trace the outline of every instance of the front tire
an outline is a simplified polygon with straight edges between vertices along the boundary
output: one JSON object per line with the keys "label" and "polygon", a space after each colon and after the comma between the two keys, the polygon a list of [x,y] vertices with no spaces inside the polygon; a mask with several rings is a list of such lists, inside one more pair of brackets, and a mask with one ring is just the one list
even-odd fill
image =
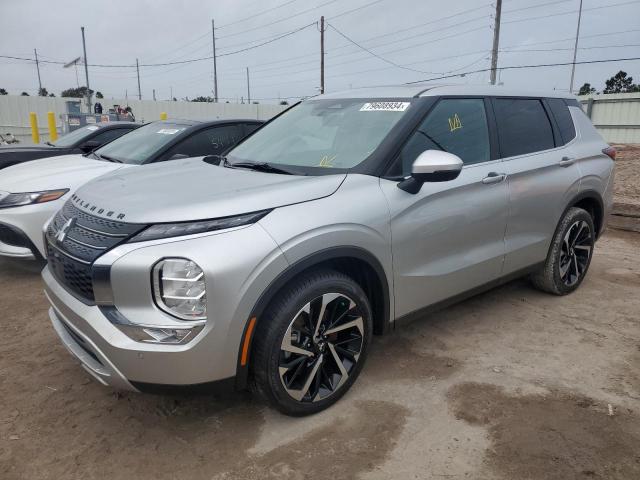
{"label": "front tire", "polygon": [[557,295],[565,295],[572,292],[578,288],[586,276],[592,257],[595,240],[595,231],[592,217],[588,212],[580,208],[572,207],[566,213],[557,228],[543,268],[532,275],[532,282],[535,287],[545,292]]}
{"label": "front tire", "polygon": [[260,320],[255,335],[252,368],[253,378],[258,391],[272,406],[287,415],[300,416],[312,414],[327,408],[338,400],[354,383],[365,361],[372,334],[372,316],[369,300],[358,284],[349,277],[337,271],[322,269],[302,275],[288,284],[271,303]]}

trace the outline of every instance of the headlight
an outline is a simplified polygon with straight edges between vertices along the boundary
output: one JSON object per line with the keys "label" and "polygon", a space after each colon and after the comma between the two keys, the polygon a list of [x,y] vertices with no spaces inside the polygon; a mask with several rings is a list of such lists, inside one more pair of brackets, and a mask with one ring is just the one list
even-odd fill
{"label": "headlight", "polygon": [[183,320],[203,320],[207,318],[206,311],[206,289],[204,273],[200,267],[193,261],[182,258],[172,258],[160,261],[153,267],[153,290],[156,303],[160,308],[171,315]]}
{"label": "headlight", "polygon": [[60,198],[67,193],[70,189],[61,189],[59,190],[53,190],[37,192],[13,193],[5,194],[5,196],[0,195],[0,208],[4,208],[35,204],[44,203],[56,200]]}
{"label": "headlight", "polygon": [[251,224],[256,222],[268,214],[272,210],[265,210],[261,211],[235,216],[202,221],[160,224],[153,225],[144,230],[130,239],[129,242],[136,242],[194,234],[237,227]]}

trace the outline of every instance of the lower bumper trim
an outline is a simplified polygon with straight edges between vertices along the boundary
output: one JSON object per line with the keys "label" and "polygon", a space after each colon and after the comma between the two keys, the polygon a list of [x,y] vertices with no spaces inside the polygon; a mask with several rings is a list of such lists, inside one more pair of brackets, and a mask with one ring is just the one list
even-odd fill
{"label": "lower bumper trim", "polygon": [[49,316],[52,324],[56,332],[67,349],[80,363],[83,368],[97,380],[102,384],[108,386],[123,390],[138,391],[117,369],[89,338],[79,331],[69,322],[64,319],[53,307],[49,309]]}

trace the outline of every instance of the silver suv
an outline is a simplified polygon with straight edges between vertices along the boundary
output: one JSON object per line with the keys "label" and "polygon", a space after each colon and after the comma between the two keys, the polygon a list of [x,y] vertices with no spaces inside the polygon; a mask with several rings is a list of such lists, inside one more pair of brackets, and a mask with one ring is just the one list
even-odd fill
{"label": "silver suv", "polygon": [[45,229],[49,265],[43,272],[53,326],[71,353],[103,384],[138,391],[232,380],[237,388],[252,386],[273,406],[289,415],[311,414],[332,405],[351,387],[365,363],[372,335],[388,333],[402,322],[518,276],[530,275],[534,286],[552,294],[567,295],[581,284],[589,267],[595,241],[604,228],[611,205],[615,151],[604,142],[574,99],[557,92],[530,94],[493,87],[421,86],[354,90],[316,97],[299,103],[253,133],[223,158],[189,159],[107,174],[80,188]]}

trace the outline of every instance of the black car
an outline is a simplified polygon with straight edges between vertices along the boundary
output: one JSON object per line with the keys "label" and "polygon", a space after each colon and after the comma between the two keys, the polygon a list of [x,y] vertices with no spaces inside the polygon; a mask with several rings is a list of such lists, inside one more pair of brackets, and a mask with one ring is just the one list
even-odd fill
{"label": "black car", "polygon": [[41,158],[70,154],[88,153],[141,126],[131,122],[105,122],[84,126],[64,135],[54,142],[36,145],[13,145],[0,147],[0,169],[20,163]]}
{"label": "black car", "polygon": [[98,159],[129,164],[144,164],[190,157],[220,155],[265,123],[258,120],[243,119],[206,121],[192,120],[173,119],[146,124],[134,132],[94,151],[87,155]]}

